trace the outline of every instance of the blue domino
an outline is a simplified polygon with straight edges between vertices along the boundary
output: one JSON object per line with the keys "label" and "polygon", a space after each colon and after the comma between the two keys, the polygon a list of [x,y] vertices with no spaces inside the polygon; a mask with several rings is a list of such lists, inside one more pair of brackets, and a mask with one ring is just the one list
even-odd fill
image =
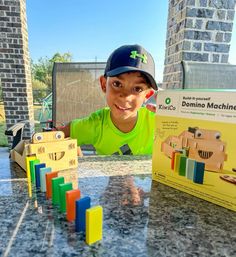
{"label": "blue domino", "polygon": [[40,188],[40,170],[41,168],[45,168],[46,167],[45,163],[41,163],[39,164],[35,164],[35,174],[36,184],[36,188]]}
{"label": "blue domino", "polygon": [[51,167],[46,167],[44,168],[40,168],[40,186],[41,192],[46,192],[46,181],[45,174],[52,171]]}
{"label": "blue domino", "polygon": [[84,198],[77,200],[76,201],[76,212],[75,227],[75,231],[78,232],[82,231],[85,232],[85,228],[86,214],[86,209],[89,209],[91,206],[91,198],[89,197],[84,197]]}
{"label": "blue domino", "polygon": [[190,159],[188,158],[186,162],[186,176],[188,179],[193,180],[194,175],[194,171],[196,168],[196,161],[192,159]]}
{"label": "blue domino", "polygon": [[196,162],[196,167],[194,171],[194,175],[193,180],[194,183],[203,184],[204,177],[205,163],[201,162]]}

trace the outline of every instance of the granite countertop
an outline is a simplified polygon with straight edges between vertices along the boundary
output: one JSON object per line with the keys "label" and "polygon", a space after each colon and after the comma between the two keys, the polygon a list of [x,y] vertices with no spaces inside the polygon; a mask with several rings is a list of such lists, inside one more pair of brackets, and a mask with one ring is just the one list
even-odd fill
{"label": "granite countertop", "polygon": [[234,212],[156,182],[151,180],[151,157],[145,156],[136,157],[132,156],[90,156],[79,158],[79,187],[83,196],[90,196],[92,205],[102,205],[104,210],[103,231],[103,240],[90,246],[85,243],[84,234],[74,232],[74,224],[66,221],[65,214],[61,214],[56,208],[52,206],[51,201],[45,199],[45,194],[40,192],[35,193],[32,199],[28,199],[26,175],[19,166],[8,159],[8,152],[0,147],[0,227],[1,231],[0,246],[0,256],[84,256],[115,257],[132,256],[136,257],[175,256],[187,257],[194,256],[236,256],[236,216]]}

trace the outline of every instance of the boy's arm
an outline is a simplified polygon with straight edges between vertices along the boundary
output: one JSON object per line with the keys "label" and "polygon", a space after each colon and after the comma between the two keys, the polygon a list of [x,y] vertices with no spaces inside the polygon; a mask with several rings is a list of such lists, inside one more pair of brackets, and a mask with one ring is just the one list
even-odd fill
{"label": "boy's arm", "polygon": [[[70,121],[69,123],[63,126],[59,127],[57,127],[57,130],[63,131],[65,135],[65,138],[70,137]],[[82,150],[81,150],[80,146],[77,146],[77,155],[79,156],[83,156]]]}
{"label": "boy's arm", "polygon": [[63,131],[65,135],[65,139],[66,137],[70,137],[70,122],[66,124],[66,125],[55,128],[60,131]]}

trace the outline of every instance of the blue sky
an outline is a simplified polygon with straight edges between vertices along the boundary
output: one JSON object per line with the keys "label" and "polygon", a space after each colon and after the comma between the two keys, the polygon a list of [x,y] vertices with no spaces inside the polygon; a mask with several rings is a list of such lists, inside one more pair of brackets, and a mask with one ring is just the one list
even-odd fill
{"label": "blue sky", "polygon": [[[137,43],[143,46],[153,55],[156,65],[156,81],[162,81],[162,76],[164,63],[166,32],[168,8],[168,0],[100,0],[70,0],[66,1],[58,0],[26,0],[26,7],[28,24],[29,42],[29,49],[31,58],[36,61],[41,57],[46,57],[50,58],[57,52],[61,53],[70,52],[75,62],[86,61],[106,61],[110,53],[116,48],[124,44],[132,44]],[[236,64],[236,25],[235,23],[231,44],[230,57],[229,59],[230,63]]]}

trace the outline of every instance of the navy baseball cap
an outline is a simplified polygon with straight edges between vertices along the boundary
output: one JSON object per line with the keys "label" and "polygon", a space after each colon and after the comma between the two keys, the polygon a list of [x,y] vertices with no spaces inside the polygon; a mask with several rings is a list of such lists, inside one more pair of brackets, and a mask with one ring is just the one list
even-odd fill
{"label": "navy baseball cap", "polygon": [[158,89],[155,79],[155,64],[153,58],[150,53],[147,52],[142,46],[138,45],[125,45],[116,49],[108,58],[104,74],[104,76],[109,77],[113,77],[126,72],[137,71],[141,72],[142,73],[146,76],[149,81],[152,88],[156,90]]}

